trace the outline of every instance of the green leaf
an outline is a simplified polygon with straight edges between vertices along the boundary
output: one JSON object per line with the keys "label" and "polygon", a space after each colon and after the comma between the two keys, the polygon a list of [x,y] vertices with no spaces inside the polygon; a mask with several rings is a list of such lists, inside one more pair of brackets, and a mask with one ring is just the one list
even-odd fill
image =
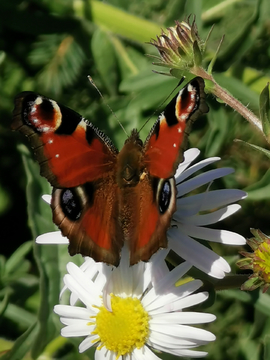
{"label": "green leaf", "polygon": [[253,148],[253,149],[262,153],[268,157],[269,159],[270,157],[270,151],[266,149],[256,145],[248,143],[244,141],[237,139],[234,141],[237,142],[241,143],[246,146],[249,147]]}
{"label": "green leaf", "polygon": [[61,89],[74,83],[78,76],[85,60],[85,56],[81,47],[77,42],[74,36],[67,34],[53,34],[51,35],[44,35],[39,38],[39,41],[34,44],[34,50],[30,53],[29,58],[30,62],[35,65],[42,66],[42,70],[38,73],[38,79],[40,86],[45,92],[49,92],[54,94],[58,94],[63,90]]}
{"label": "green leaf", "polygon": [[260,103],[259,101],[260,107],[259,105],[260,118],[262,122],[263,128],[263,130],[269,141],[270,139],[270,126],[269,107],[269,82],[262,91],[260,95]]}
{"label": "green leaf", "polygon": [[[25,255],[30,251],[33,245],[32,241],[29,241],[23,244],[17,249],[15,251],[6,262],[5,268],[6,274],[10,274],[13,272],[17,271],[20,266],[19,266],[24,260]],[[18,270],[21,272],[21,269]]]}
{"label": "green leaf", "polygon": [[122,36],[131,40],[137,41],[141,43],[147,42],[158,34],[160,34],[160,26],[154,23],[127,13],[122,10],[111,5],[107,4],[103,2],[88,0],[91,7],[93,21],[97,24],[108,29],[114,33]]}
{"label": "green leaf", "polygon": [[198,148],[205,147],[206,154],[205,152],[206,157],[215,156],[221,152],[221,148],[227,143],[231,128],[230,126],[231,122],[228,114],[224,111],[223,107],[219,106],[211,106],[209,113],[207,114],[207,118],[209,122],[208,131],[204,133],[199,142]]}
{"label": "green leaf", "polygon": [[270,335],[266,335],[264,338],[263,345],[264,350],[263,359],[265,360],[269,360],[270,358]]}
{"label": "green leaf", "polygon": [[265,200],[270,198],[270,170],[268,170],[262,178],[257,182],[256,183],[249,186],[244,189],[248,194],[248,198],[244,201],[248,201],[257,200],[255,201]]}
{"label": "green leaf", "polygon": [[253,305],[253,306],[267,316],[269,316],[270,312],[270,298],[269,294],[260,292],[258,291],[249,292],[245,292],[237,290],[227,290],[221,293],[220,291],[220,296],[224,297],[225,298],[231,298],[236,300],[236,299],[242,302]]}
{"label": "green leaf", "polygon": [[22,334],[15,342],[11,350],[10,350],[5,354],[1,358],[1,360],[22,360],[26,354],[28,352],[29,352],[32,346],[34,340],[37,334],[38,328],[38,326],[36,322],[29,327],[27,331]]}
{"label": "green leaf", "polygon": [[97,28],[93,35],[91,43],[91,47],[93,56],[95,61],[96,67],[100,75],[102,80],[108,91],[110,95],[114,95],[117,93],[118,75],[118,70],[114,47],[112,44],[109,34],[102,30]]}
{"label": "green leaf", "polygon": [[[33,357],[37,357],[48,343],[56,334],[55,326],[52,318],[53,312],[53,307],[58,301],[60,286],[60,274],[58,268],[58,254],[57,247],[50,245],[34,245],[34,255],[39,269],[40,277],[40,296],[41,302],[38,317],[38,322],[39,326],[37,335],[34,342],[32,340],[32,353]],[[27,189],[28,215],[32,232],[34,238],[43,233],[54,230],[55,228],[51,220],[51,208],[41,199],[41,195],[48,193],[50,187],[45,179],[40,177],[39,172],[36,165],[24,149],[23,160],[27,178]]]}
{"label": "green leaf", "polygon": [[5,313],[5,317],[10,320],[14,323],[18,324],[21,328],[27,328],[36,322],[37,318],[35,315],[28,311],[14,304],[10,303],[9,304]]}

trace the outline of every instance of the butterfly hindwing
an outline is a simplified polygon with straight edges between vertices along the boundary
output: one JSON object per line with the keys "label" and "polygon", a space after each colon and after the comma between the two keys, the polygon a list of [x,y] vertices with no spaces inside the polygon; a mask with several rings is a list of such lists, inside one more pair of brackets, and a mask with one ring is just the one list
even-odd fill
{"label": "butterfly hindwing", "polygon": [[85,256],[90,256],[97,261],[101,261],[118,266],[119,262],[121,249],[123,245],[123,236],[122,229],[117,221],[119,208],[118,203],[118,189],[113,177],[109,177],[73,188],[65,189],[54,189],[52,197],[52,201],[51,205],[53,213],[53,221],[61,230],[63,235],[68,237],[69,241],[69,252],[71,256],[79,253]]}
{"label": "butterfly hindwing", "polygon": [[136,196],[133,200],[138,202],[135,203],[134,210],[137,211],[137,225],[132,234],[130,246],[130,265],[136,264],[139,260],[147,261],[158,249],[167,247],[167,239],[166,232],[170,225],[171,219],[173,214],[176,209],[176,191],[174,178],[164,180],[153,177],[149,174],[145,175],[136,188]]}

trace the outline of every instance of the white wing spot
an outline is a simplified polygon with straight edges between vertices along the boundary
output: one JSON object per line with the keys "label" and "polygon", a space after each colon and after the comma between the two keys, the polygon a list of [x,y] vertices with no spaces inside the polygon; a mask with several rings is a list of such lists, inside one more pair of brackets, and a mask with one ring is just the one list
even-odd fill
{"label": "white wing spot", "polygon": [[52,144],[53,142],[52,138],[51,140],[50,138],[48,141],[48,144]]}
{"label": "white wing spot", "polygon": [[37,97],[34,103],[37,105],[40,105],[43,101],[41,97],[39,97],[41,96]]}
{"label": "white wing spot", "polygon": [[182,129],[180,128],[178,128],[178,133],[182,133]]}
{"label": "white wing spot", "polygon": [[187,115],[185,114],[183,114],[180,116],[181,120],[186,120],[187,119]]}
{"label": "white wing spot", "polygon": [[56,154],[55,157],[58,158],[59,158],[59,154]]}
{"label": "white wing spot", "polygon": [[79,122],[78,126],[84,129],[85,131],[87,127],[87,122],[86,124],[85,119],[83,119]]}
{"label": "white wing spot", "polygon": [[175,149],[177,145],[174,143],[173,146]]}

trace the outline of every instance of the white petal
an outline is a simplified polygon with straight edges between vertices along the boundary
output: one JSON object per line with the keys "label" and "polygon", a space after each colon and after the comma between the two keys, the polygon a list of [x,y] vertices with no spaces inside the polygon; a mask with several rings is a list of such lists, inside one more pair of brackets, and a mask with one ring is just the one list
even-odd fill
{"label": "white petal", "polygon": [[245,198],[248,195],[244,191],[233,189],[223,189],[221,190],[217,190],[209,191],[191,196],[183,197],[178,198],[177,203],[177,207],[180,210],[187,207],[189,208],[195,205],[199,206],[199,211],[206,211],[211,210],[225,206]]}
{"label": "white petal", "polygon": [[63,237],[60,231],[56,231],[47,233],[41,235],[36,238],[36,243],[41,244],[69,244],[69,240],[65,237]]}
{"label": "white petal", "polygon": [[85,333],[85,335],[89,335],[95,328],[96,324],[94,323],[96,322],[91,319],[86,319],[88,320],[82,319],[77,319],[65,317],[60,317],[60,319],[61,323],[67,326],[80,326],[80,329],[84,328],[87,329],[87,333]]}
{"label": "white petal", "polygon": [[[98,297],[97,292],[92,291],[92,292],[87,291],[84,287],[82,287],[78,280],[74,279],[71,275],[68,274],[64,276],[64,282],[66,286],[70,289],[70,291],[74,292],[79,299],[88,307],[91,308],[93,304],[94,305],[99,306],[101,305],[101,300],[99,296]],[[95,287],[95,284],[89,280],[89,285],[94,291]]]}
{"label": "white petal", "polygon": [[223,177],[235,171],[231,168],[219,168],[221,169],[216,169],[205,172],[184,182],[177,185],[177,197],[183,196],[184,195],[201,186],[211,182],[216,179]]}
{"label": "white petal", "polygon": [[167,233],[167,235],[169,242],[169,247],[177,253],[181,254],[181,257],[190,262],[196,267],[211,276],[218,278],[223,278],[226,272],[230,272],[230,267],[228,263],[222,258],[210,250],[182,232],[180,229],[170,228]]}
{"label": "white petal", "polygon": [[139,266],[135,268],[136,270],[134,274],[134,275],[135,281],[134,279],[133,297],[135,297],[140,298],[141,296],[151,284],[152,278],[151,273],[152,275],[152,261],[145,263],[144,262],[144,266]]}
{"label": "white petal", "polygon": [[187,178],[196,172],[209,165],[215,162],[220,160],[220,158],[218,157],[213,157],[211,158],[205,159],[197,163],[192,166],[187,170],[181,174],[182,175],[177,178],[176,179],[176,183],[179,184],[179,183],[184,181]]}
{"label": "white petal", "polygon": [[160,358],[155,355],[147,346],[143,346],[143,347],[139,349],[135,348],[133,351],[135,359],[138,360],[160,360]]}
{"label": "white petal", "polygon": [[192,327],[184,325],[180,325],[170,324],[172,325],[163,324],[162,327],[159,325],[151,324],[151,331],[156,331],[163,334],[170,335],[175,338],[178,337],[182,339],[189,339],[192,341],[211,341],[215,340],[215,336],[211,333],[208,331],[194,327]]}
{"label": "white petal", "polygon": [[160,314],[153,316],[151,320],[150,319],[150,324],[161,324],[159,325],[166,324],[195,324],[206,323],[214,321],[216,318],[214,315],[206,313],[192,312],[173,312],[171,313],[166,313]]}
{"label": "white petal", "polygon": [[67,305],[55,305],[54,308],[54,312],[60,316],[61,316],[78,319],[85,319],[89,321],[90,317],[90,316],[95,315],[89,311],[89,309]]}
{"label": "white petal", "polygon": [[163,294],[161,295],[165,295],[171,288],[175,287],[175,285],[176,281],[180,279],[190,268],[192,266],[187,262],[185,262],[180,265],[176,267],[159,281],[156,286],[149,291],[144,297],[142,301],[144,306],[147,307],[153,302],[158,299],[158,295]]}
{"label": "white petal", "polygon": [[48,204],[50,205],[51,203],[52,196],[50,195],[44,194],[43,196],[42,194],[42,199]]}
{"label": "white petal", "polygon": [[177,182],[178,180],[177,178],[184,172],[187,167],[189,167],[192,162],[199,156],[200,152],[200,150],[196,148],[191,148],[184,152],[184,161],[181,163],[179,165],[176,171],[175,177]]}
{"label": "white petal", "polygon": [[200,292],[196,294],[192,294],[186,297],[182,298],[180,298],[173,303],[171,307],[171,311],[180,311],[186,308],[188,308],[201,303],[205,301],[209,296],[207,292]]}
{"label": "white petal", "polygon": [[[96,350],[95,355],[95,360],[116,360],[116,356],[117,357],[115,353],[111,351],[106,349],[106,347],[102,347],[100,350]],[[118,359],[118,360],[122,360],[123,358],[121,355]]]}
{"label": "white petal", "polygon": [[[80,343],[79,348],[79,352],[81,353],[85,351],[94,345],[95,345],[99,338],[97,335],[90,335],[87,337]],[[95,353],[96,355],[96,352]]]}
{"label": "white petal", "polygon": [[160,346],[156,345],[155,348],[163,352],[167,352],[174,355],[182,357],[189,357],[196,358],[203,357],[207,355],[207,352],[199,351],[195,351],[186,349],[182,349],[178,350],[167,348],[163,346]]}
{"label": "white petal", "polygon": [[166,264],[165,259],[169,251],[169,248],[165,249],[161,249],[156,253],[152,256],[150,262],[152,263],[151,272],[151,276],[150,280],[152,283],[154,287],[156,287],[158,283],[162,278],[168,274],[169,270],[167,265]]}
{"label": "white petal", "polygon": [[78,282],[81,287],[89,293],[89,300],[95,303],[100,296],[101,294],[102,289],[98,288],[97,283],[88,278],[84,271],[82,271],[80,267],[76,266],[74,263],[70,262],[67,265],[67,269],[70,275],[71,275],[75,282]]}
{"label": "white petal", "polygon": [[204,341],[199,341],[195,339],[189,339],[189,340],[184,337],[175,336],[166,334],[163,333],[165,332],[159,332],[154,330],[150,328],[150,338],[149,338],[147,343],[153,347],[154,347],[155,349],[156,345],[164,346],[168,348],[180,349],[194,347],[201,345],[208,343]]}
{"label": "white petal", "polygon": [[83,320],[77,320],[76,322],[61,329],[61,335],[64,337],[77,337],[90,335],[90,334],[93,330],[93,326],[88,326],[86,322]]}
{"label": "white petal", "polygon": [[190,224],[185,224],[181,226],[181,232],[184,232],[186,235],[194,237],[200,239],[214,242],[219,243],[231,245],[242,245],[246,244],[246,241],[244,237],[236,233],[229,231],[225,230],[213,229],[201,227],[194,226]]}
{"label": "white petal", "polygon": [[194,280],[190,282],[177,287],[175,286],[164,288],[164,293],[158,294],[157,292],[156,298],[151,303],[146,306],[145,307],[143,298],[142,303],[151,316],[155,313],[166,312],[170,312],[172,308],[173,303],[179,299],[188,296],[202,286],[202,282],[199,280]]}
{"label": "white petal", "polygon": [[236,212],[240,209],[241,209],[241,206],[237,204],[233,204],[208,214],[198,214],[188,217],[182,221],[180,220],[183,220],[176,215],[178,214],[174,214],[174,219],[177,221],[182,222],[181,225],[180,225],[182,228],[182,223],[185,225],[186,224],[190,224],[198,226],[204,226],[214,224],[225,219],[226,218],[230,216]]}

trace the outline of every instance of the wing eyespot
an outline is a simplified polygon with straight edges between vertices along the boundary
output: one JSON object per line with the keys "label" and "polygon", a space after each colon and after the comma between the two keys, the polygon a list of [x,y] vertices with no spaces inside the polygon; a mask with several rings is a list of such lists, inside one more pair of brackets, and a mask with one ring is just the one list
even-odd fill
{"label": "wing eyespot", "polygon": [[174,207],[176,194],[175,182],[174,178],[169,178],[171,179],[160,179],[158,186],[157,193],[157,200],[159,211],[161,215],[165,214],[166,212]]}
{"label": "wing eyespot", "polygon": [[71,188],[73,189],[63,189],[60,196],[60,200],[61,208],[66,217],[70,220],[74,221],[78,220],[81,216],[83,208],[80,197],[76,192],[76,188]]}

